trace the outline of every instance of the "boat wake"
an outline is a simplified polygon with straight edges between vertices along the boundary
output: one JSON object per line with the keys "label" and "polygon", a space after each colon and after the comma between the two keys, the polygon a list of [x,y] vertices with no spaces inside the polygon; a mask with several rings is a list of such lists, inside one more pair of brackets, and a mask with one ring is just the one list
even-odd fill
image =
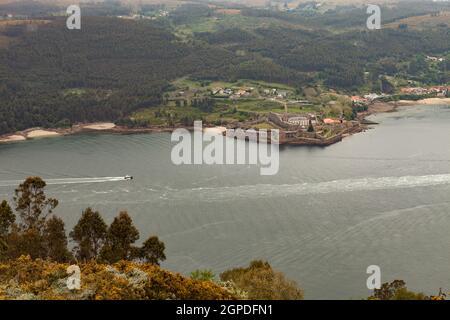
{"label": "boat wake", "polygon": [[[126,179],[122,176],[120,177],[100,177],[78,178],[72,178],[50,179],[43,179],[49,185],[56,185],[77,184],[82,184],[99,183],[112,182],[125,181]],[[23,180],[6,180],[4,181],[0,181],[0,187],[6,187],[17,186],[23,182]]]}
{"label": "boat wake", "polygon": [[319,194],[377,190],[384,190],[433,186],[444,185],[450,185],[450,174],[441,174],[439,175],[411,176],[390,177],[346,179],[312,183],[286,184],[263,184],[236,186],[212,188],[200,188],[184,189],[173,193],[170,197],[176,199],[182,199],[194,197],[206,201],[214,201],[241,198],[250,199],[266,197],[283,197],[295,195],[300,195]]}
{"label": "boat wake", "polygon": [[[197,199],[200,201],[225,201],[235,199],[281,198],[290,196],[335,193],[380,190],[386,190],[446,185],[450,185],[450,174],[441,174],[437,175],[411,176],[387,177],[371,177],[352,179],[347,179],[319,182],[309,182],[293,184],[260,184],[233,186],[217,187],[200,187],[181,189],[168,188],[171,190],[146,189],[152,190],[152,194],[146,193],[146,201],[156,200],[181,201],[188,199]],[[61,185],[101,183],[126,181],[125,177],[98,177],[94,178],[77,178],[45,179],[48,185]],[[6,187],[17,186],[24,181],[14,180],[0,181],[0,187]],[[103,190],[95,192],[97,194],[109,193]]]}

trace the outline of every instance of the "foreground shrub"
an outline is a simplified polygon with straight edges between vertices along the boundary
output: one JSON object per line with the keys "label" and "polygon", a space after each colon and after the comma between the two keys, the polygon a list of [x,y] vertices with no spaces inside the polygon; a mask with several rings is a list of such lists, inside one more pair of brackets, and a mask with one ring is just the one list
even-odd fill
{"label": "foreground shrub", "polygon": [[63,264],[37,259],[32,259],[28,256],[23,256],[18,259],[0,263],[0,299],[106,299],[110,300],[121,299],[186,299],[193,300],[198,299],[213,300],[232,299],[236,298],[231,292],[212,282],[190,279],[179,274],[167,271],[154,264],[140,263],[125,261],[121,261],[111,265],[102,264],[92,261],[79,265],[81,272],[81,288],[77,290],[69,290],[67,286],[68,275],[66,271],[69,264]]}
{"label": "foreground shrub", "polygon": [[438,295],[434,296],[427,296],[421,292],[417,293],[407,289],[406,284],[403,280],[393,280],[395,281],[385,283],[381,285],[380,289],[375,289],[373,295],[368,298],[368,300],[446,300],[446,294],[442,292],[442,290],[439,291]]}
{"label": "foreground shrub", "polygon": [[299,288],[295,282],[286,278],[283,273],[275,270],[266,262],[262,261],[254,261],[246,268],[237,268],[226,271],[221,274],[220,277],[222,281],[229,281],[233,283],[235,287],[246,292],[250,300],[299,300],[304,298],[303,290]]}

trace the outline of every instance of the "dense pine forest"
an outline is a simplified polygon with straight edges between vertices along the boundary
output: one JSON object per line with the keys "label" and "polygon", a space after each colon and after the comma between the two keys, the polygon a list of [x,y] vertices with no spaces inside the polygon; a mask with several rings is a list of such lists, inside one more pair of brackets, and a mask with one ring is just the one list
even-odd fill
{"label": "dense pine forest", "polygon": [[[364,28],[366,15],[364,8],[346,8],[324,13],[291,13],[240,7],[239,23],[229,23],[227,18],[203,4],[183,5],[169,12],[167,16],[160,19],[122,19],[117,16],[130,14],[130,10],[114,2],[108,4],[87,6],[80,30],[68,30],[65,26],[65,18],[54,14],[58,11],[54,7],[33,2],[19,7],[0,6],[0,15],[10,11],[29,17],[26,23],[8,24],[8,20],[0,21],[0,134],[8,133],[36,126],[49,127],[64,127],[76,122],[117,121],[142,108],[160,106],[165,93],[171,89],[171,82],[181,77],[203,80],[235,81],[239,79],[249,79],[288,84],[300,90],[306,86],[322,85],[328,88],[348,92],[356,92],[362,88],[380,88],[380,77],[387,75],[399,75],[429,84],[444,84],[449,82],[448,59],[442,62],[438,70],[429,70],[424,64],[425,55],[447,55],[450,51],[450,28],[444,23],[431,28],[421,29],[402,27],[370,31]],[[418,6],[402,6],[386,9],[388,20],[393,21],[410,16],[433,13],[437,8],[422,4]],[[197,28],[206,22],[223,21],[214,28]],[[444,3],[438,9],[447,10],[449,5]]]}

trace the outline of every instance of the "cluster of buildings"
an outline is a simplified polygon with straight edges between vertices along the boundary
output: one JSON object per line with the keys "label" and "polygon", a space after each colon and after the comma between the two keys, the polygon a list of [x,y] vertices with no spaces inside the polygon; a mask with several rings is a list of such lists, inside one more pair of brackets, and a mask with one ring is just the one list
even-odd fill
{"label": "cluster of buildings", "polygon": [[288,96],[288,92],[284,90],[279,90],[275,88],[271,88],[273,89],[264,89],[262,92],[262,93],[264,96],[268,96],[280,98],[285,98]]}
{"label": "cluster of buildings", "polygon": [[[233,99],[237,99],[243,97],[249,97],[257,90],[253,87],[215,87],[210,90],[210,95],[218,97],[227,97]],[[285,99],[289,96],[289,92],[285,90],[281,90],[276,88],[266,88],[264,89],[258,89],[257,91],[260,96],[264,97],[268,97],[278,99]]]}
{"label": "cluster of buildings", "polygon": [[133,14],[125,16],[121,15],[117,16],[117,18],[123,19],[136,20],[145,19],[154,20],[159,18],[166,17],[169,15],[169,12],[165,10],[161,10],[159,11],[153,15],[139,14]]}
{"label": "cluster of buildings", "polygon": [[434,86],[432,87],[427,88],[419,87],[408,87],[402,88],[400,89],[401,93],[405,94],[418,95],[434,94],[439,97],[443,97],[448,95],[450,91],[450,86]]}
{"label": "cluster of buildings", "polygon": [[427,56],[426,59],[430,61],[437,62],[441,62],[445,61],[445,58],[441,57]]}
{"label": "cluster of buildings", "polygon": [[379,99],[387,96],[389,95],[383,94],[372,93],[362,96],[351,96],[352,105],[355,107],[362,106],[366,106],[377,99]]}
{"label": "cluster of buildings", "polygon": [[342,122],[344,121],[341,117],[341,119],[325,118],[324,120],[323,118],[323,123],[329,125],[344,123]]}
{"label": "cluster of buildings", "polygon": [[[427,88],[423,87],[405,87],[400,89],[400,93],[406,95],[434,95],[438,97],[447,97],[450,93],[450,86],[432,86]],[[390,96],[382,93],[381,95],[374,93],[362,96],[352,96],[351,99],[353,107],[361,107],[368,106],[372,102],[377,99]]]}
{"label": "cluster of buildings", "polygon": [[320,9],[323,5],[322,3],[314,1],[308,1],[301,3],[294,7],[294,4],[288,5],[288,1],[284,2],[284,4],[272,4],[272,1],[269,1],[268,7],[277,7],[280,11],[289,12],[308,12],[312,13],[315,12]]}
{"label": "cluster of buildings", "polygon": [[241,88],[237,89],[227,88],[213,88],[211,91],[211,95],[216,96],[228,97],[232,99],[237,99],[237,98],[250,96],[250,95],[254,89],[253,87],[249,88]]}
{"label": "cluster of buildings", "polygon": [[28,16],[24,15],[15,15],[8,13],[6,14],[0,15],[0,20],[19,20],[28,19]]}
{"label": "cluster of buildings", "polygon": [[354,107],[357,106],[365,106],[369,104],[369,99],[364,97],[358,96],[352,96],[351,98],[352,104]]}

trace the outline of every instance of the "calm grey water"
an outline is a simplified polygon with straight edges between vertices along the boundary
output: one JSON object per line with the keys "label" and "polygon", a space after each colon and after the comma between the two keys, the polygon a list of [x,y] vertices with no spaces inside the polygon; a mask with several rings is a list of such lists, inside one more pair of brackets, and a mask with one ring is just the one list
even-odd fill
{"label": "calm grey water", "polygon": [[[409,288],[435,294],[440,287],[450,289],[450,106],[419,106],[373,117],[382,124],[372,130],[346,138],[342,142],[326,148],[292,147],[283,149],[280,155],[280,170],[277,176],[259,176],[259,167],[242,165],[212,166],[173,166],[170,160],[171,143],[169,134],[127,135],[84,135],[45,139],[0,146],[0,198],[11,198],[16,182],[30,175],[39,175],[55,184],[48,186],[48,194],[61,200],[56,213],[64,218],[69,230],[75,224],[83,208],[90,206],[100,211],[108,222],[122,209],[128,209],[141,233],[141,240],[151,234],[156,234],[166,243],[168,260],[162,266],[187,274],[196,268],[211,268],[217,273],[231,267],[246,265],[252,259],[263,258],[298,282],[309,299],[359,299],[371,293],[366,287],[366,268],[373,263],[381,267],[383,282],[399,278],[405,280]],[[134,181],[117,181],[101,178],[123,176],[127,174],[135,176]]]}

